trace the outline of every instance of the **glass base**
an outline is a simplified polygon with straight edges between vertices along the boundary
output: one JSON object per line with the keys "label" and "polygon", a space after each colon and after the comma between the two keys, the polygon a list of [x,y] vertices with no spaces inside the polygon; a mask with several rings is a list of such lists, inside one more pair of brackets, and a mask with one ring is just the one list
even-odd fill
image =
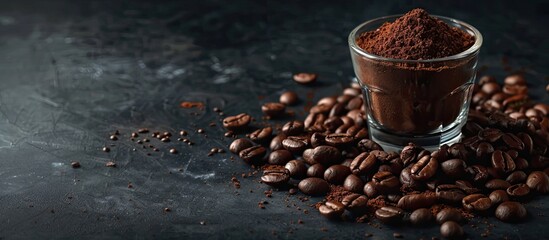
{"label": "glass base", "polygon": [[408,145],[408,143],[413,143],[426,149],[432,152],[438,149],[442,145],[446,144],[449,146],[460,141],[462,137],[461,129],[466,122],[462,120],[461,124],[455,124],[453,127],[440,132],[424,135],[412,136],[400,135],[392,133],[389,133],[381,129],[376,128],[375,124],[369,124],[369,131],[370,139],[382,146],[385,151],[389,152],[391,151],[400,152],[404,146]]}

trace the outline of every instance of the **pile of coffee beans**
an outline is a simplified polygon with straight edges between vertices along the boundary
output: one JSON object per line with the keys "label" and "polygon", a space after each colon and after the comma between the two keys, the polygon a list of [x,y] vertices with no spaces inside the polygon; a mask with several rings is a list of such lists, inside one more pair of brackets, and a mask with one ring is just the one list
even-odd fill
{"label": "pile of coffee beans", "polygon": [[[378,144],[368,138],[363,100],[360,87],[356,84],[344,89],[341,95],[322,98],[310,108],[308,116],[303,120],[292,120],[279,127],[263,127],[253,131],[252,117],[245,113],[227,117],[223,121],[223,127],[235,133],[248,133],[248,138],[238,138],[231,143],[229,149],[247,163],[265,168],[261,181],[276,189],[298,188],[302,193],[312,196],[326,196],[326,200],[317,205],[320,214],[330,219],[341,219],[346,213],[356,216],[374,216],[382,222],[388,224],[401,224],[407,221],[419,227],[437,222],[440,226],[440,233],[443,237],[456,238],[464,235],[462,227],[467,217],[477,215],[492,215],[504,222],[520,222],[526,218],[527,212],[522,203],[537,195],[549,193],[549,157],[547,149],[549,144],[549,104],[535,103],[528,97],[526,81],[520,74],[506,77],[502,86],[494,78],[487,76],[480,78],[479,83],[474,85],[468,120],[462,131],[464,136],[461,142],[449,146],[445,145],[432,152],[412,143],[397,152],[386,151]],[[296,93],[287,92],[280,95],[280,102],[265,103],[260,109],[271,119],[285,116],[286,106],[300,102]],[[296,74],[293,79],[300,83],[310,82],[317,75],[305,74]],[[344,192],[333,196],[332,186],[343,186]]]}

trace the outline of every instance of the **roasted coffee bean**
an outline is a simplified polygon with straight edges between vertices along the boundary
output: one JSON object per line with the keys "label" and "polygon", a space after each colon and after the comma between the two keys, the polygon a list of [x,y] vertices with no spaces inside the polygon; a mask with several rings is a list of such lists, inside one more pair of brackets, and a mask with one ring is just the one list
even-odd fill
{"label": "roasted coffee bean", "polygon": [[322,145],[325,145],[325,135],[321,133],[317,132],[316,132],[311,135],[310,143],[311,141],[311,146],[315,148]]}
{"label": "roasted coffee bean", "polygon": [[415,225],[418,226],[424,226],[428,224],[433,221],[433,216],[428,208],[420,208],[413,211],[410,216],[410,222]]}
{"label": "roasted coffee bean", "polygon": [[285,124],[282,128],[282,132],[285,134],[289,136],[293,136],[301,134],[304,130],[304,123],[298,120],[294,120]]}
{"label": "roasted coffee bean", "polygon": [[519,150],[517,151],[522,151],[524,148],[524,143],[515,135],[511,133],[505,133],[501,138],[502,140],[509,148]]}
{"label": "roasted coffee bean", "polygon": [[485,183],[485,187],[488,189],[492,190],[496,190],[501,189],[499,190],[504,190],[511,186],[511,184],[504,180],[500,179],[492,179]]}
{"label": "roasted coffee bean", "polygon": [[282,133],[277,135],[271,140],[270,145],[270,147],[271,151],[275,151],[277,150],[284,149],[283,144],[282,146],[282,141],[287,138],[287,135],[286,135]]}
{"label": "roasted coffee bean", "polygon": [[402,197],[402,195],[398,194],[389,194],[385,196],[386,199],[391,202],[396,204],[397,203],[399,202]]}
{"label": "roasted coffee bean", "polygon": [[527,214],[527,211],[522,204],[521,204],[517,202],[507,201],[502,203],[496,208],[495,212],[495,216],[500,220],[506,222],[519,222],[526,218]]}
{"label": "roasted coffee bean", "polygon": [[292,153],[287,150],[283,149],[279,150],[277,150],[270,153],[268,159],[268,163],[272,165],[280,165],[282,166],[289,162],[289,161],[293,159],[293,157]]}
{"label": "roasted coffee bean", "polygon": [[526,173],[522,171],[515,171],[509,175],[508,176],[505,180],[511,184],[523,183],[526,181],[527,177]]}
{"label": "roasted coffee bean", "polygon": [[262,177],[261,176],[261,181],[264,183],[274,187],[280,187],[284,185],[288,182],[290,178],[290,174],[288,170],[284,168],[280,168],[282,169],[275,169],[265,170]]}
{"label": "roasted coffee bean", "polygon": [[410,167],[407,167],[400,172],[399,179],[405,189],[422,190],[424,186],[423,184],[422,184],[418,181],[414,180],[411,176]]}
{"label": "roasted coffee bean", "polygon": [[453,221],[448,221],[446,222],[445,222],[441,225],[440,230],[441,235],[445,238],[452,239],[459,239],[463,237],[464,233],[462,227],[457,223]]}
{"label": "roasted coffee bean", "polygon": [[286,105],[276,102],[270,102],[262,105],[261,109],[264,114],[270,117],[279,117],[284,115],[285,113]]}
{"label": "roasted coffee bean", "polygon": [[251,116],[247,114],[243,113],[242,113],[235,116],[230,116],[224,119],[223,122],[223,126],[228,130],[237,131],[246,128],[251,121]]}
{"label": "roasted coffee bean", "polygon": [[476,149],[476,155],[477,159],[482,160],[482,161],[490,159],[491,156],[494,151],[494,150],[493,146],[489,143],[485,142],[480,142]]}
{"label": "roasted coffee bean", "polygon": [[318,163],[317,164],[311,165],[307,170],[307,176],[310,177],[322,178],[324,177],[324,173],[326,169],[322,164]]}
{"label": "roasted coffee bean", "polygon": [[535,171],[531,173],[530,174],[526,181],[526,185],[527,183],[528,187],[535,191],[539,193],[544,194],[549,192],[549,178],[545,172],[539,171]]}
{"label": "roasted coffee bean", "polygon": [[344,213],[345,207],[342,203],[334,201],[327,201],[326,203],[321,205],[319,208],[319,212],[325,217],[329,219],[336,219],[340,218],[343,213]]}
{"label": "roasted coffee bean", "polygon": [[294,136],[288,136],[286,139],[282,140],[282,146],[287,150],[293,153],[297,154],[301,153],[306,149],[308,145],[307,140],[302,137]]}
{"label": "roasted coffee bean", "polygon": [[404,211],[397,207],[385,206],[381,208],[376,210],[375,213],[376,218],[383,222],[383,223],[390,224],[397,224],[401,222],[404,214]]}
{"label": "roasted coffee bean", "polygon": [[346,116],[350,117],[357,126],[363,127],[367,124],[364,123],[366,122],[365,118],[366,118],[365,114],[362,110],[358,109],[354,109],[354,110],[349,111]]}
{"label": "roasted coffee bean", "polygon": [[363,190],[364,194],[370,198],[373,198],[379,195],[378,191],[376,190],[375,185],[372,181],[366,183]]}
{"label": "roasted coffee bean", "polygon": [[425,155],[415,163],[412,166],[410,170],[411,174],[411,177],[415,179],[413,180],[424,181],[432,177],[436,174],[438,167],[438,163],[436,159],[437,158],[433,158],[429,155]]}
{"label": "roasted coffee bean", "polygon": [[300,101],[299,100],[298,94],[292,91],[287,91],[283,93],[282,93],[279,99],[279,102],[286,105],[291,106],[296,104]]}
{"label": "roasted coffee bean", "polygon": [[509,150],[506,151],[506,152],[512,159],[516,159],[519,155],[518,151],[517,151],[513,149]]}
{"label": "roasted coffee bean", "polygon": [[351,174],[350,168],[342,165],[333,165],[329,167],[328,167],[324,173],[324,179],[330,183],[340,185],[343,183],[347,176]]}
{"label": "roasted coffee bean", "polygon": [[484,129],[478,133],[478,136],[480,140],[487,141],[491,143],[495,142],[498,140],[502,137],[503,133],[501,130],[493,128],[487,128],[485,129]]}
{"label": "roasted coffee bean", "polygon": [[334,133],[347,133],[349,129],[354,127],[355,126],[351,124],[347,124],[343,123],[343,125],[339,126],[335,131]]}
{"label": "roasted coffee bean", "polygon": [[312,149],[308,149],[304,151],[303,156],[304,160],[309,163],[313,163],[311,165],[315,163],[320,163],[329,166],[340,162],[342,157],[340,152],[337,148],[330,146],[319,146]]}
{"label": "roasted coffee bean", "polygon": [[343,150],[342,151],[343,158],[348,159],[350,158],[353,159],[358,156],[361,152],[361,151],[354,147],[350,147]]}
{"label": "roasted coffee bean", "polygon": [[287,163],[286,162],[285,168],[288,169],[290,176],[290,177],[294,178],[299,179],[305,178],[307,174],[307,168],[306,164],[302,161],[298,160],[292,160]]}
{"label": "roasted coffee bean", "polygon": [[[352,127],[349,129],[356,128],[354,127],[358,128],[358,131],[356,133],[352,134],[351,134],[356,142],[357,141],[364,139],[365,139],[369,136],[368,129],[363,127],[359,127],[356,125]],[[347,134],[349,134],[349,131],[347,131]]]}
{"label": "roasted coffee bean", "polygon": [[311,73],[298,73],[293,75],[293,80],[298,83],[303,84],[310,84],[315,82],[317,78],[317,74]]}
{"label": "roasted coffee bean", "polygon": [[234,140],[231,144],[230,143],[229,150],[233,153],[238,154],[243,150],[247,148],[249,148],[253,146],[253,143],[247,139],[243,138],[242,138]]}
{"label": "roasted coffee bean", "polygon": [[352,144],[354,140],[352,136],[348,134],[344,133],[339,134],[333,133],[335,134],[330,134],[326,135],[325,140],[325,142],[329,145],[339,148],[343,148],[348,146]]}
{"label": "roasted coffee bean", "polygon": [[343,103],[339,102],[335,104],[331,109],[328,116],[331,117],[338,117],[346,114],[347,110],[345,109],[346,103]]}
{"label": "roasted coffee bean", "polygon": [[360,140],[357,145],[360,150],[365,152],[369,152],[374,150],[378,150],[383,151],[383,149],[379,144],[372,140],[368,139],[365,138],[365,139]]}
{"label": "roasted coffee bean", "polygon": [[298,187],[300,191],[308,195],[315,196],[323,195],[329,191],[329,184],[323,179],[314,177],[311,177],[304,179],[299,182]]}
{"label": "roasted coffee bean", "polygon": [[527,185],[523,183],[518,183],[520,184],[511,185],[513,186],[508,187],[506,191],[509,196],[516,199],[523,199],[530,193],[530,189]]}
{"label": "roasted coffee bean", "polygon": [[272,135],[273,129],[270,127],[265,127],[267,128],[262,128],[255,131],[250,134],[249,137],[251,140],[257,143],[264,143],[269,141]]}
{"label": "roasted coffee bean", "polygon": [[463,217],[460,211],[454,208],[445,208],[436,214],[436,222],[439,224],[443,224],[443,223],[448,221],[461,222],[463,221]]}
{"label": "roasted coffee bean", "polygon": [[350,168],[353,174],[359,175],[363,175],[373,170],[377,163],[377,158],[373,155],[368,152],[363,152],[354,158],[350,166]]}
{"label": "roasted coffee bean", "polygon": [[343,184],[344,189],[348,191],[358,193],[362,193],[363,191],[364,183],[361,178],[353,174],[351,174],[347,176],[344,181]]}
{"label": "roasted coffee bean", "polygon": [[373,175],[372,181],[377,191],[384,194],[389,193],[395,192],[399,189],[400,183],[398,179],[390,172],[385,171],[383,172],[377,172],[377,173]]}
{"label": "roasted coffee bean", "polygon": [[324,121],[323,126],[326,129],[331,132],[335,131],[339,126],[343,125],[343,121],[338,117],[337,116],[334,116],[330,117]]}
{"label": "roasted coffee bean", "polygon": [[266,153],[266,149],[262,146],[253,146],[240,151],[239,154],[240,158],[242,158],[246,163],[250,164],[254,164],[261,160],[263,160],[262,159]]}
{"label": "roasted coffee bean", "polygon": [[436,187],[436,196],[439,200],[452,203],[460,203],[465,196],[466,196],[466,192],[463,189],[456,185],[450,184],[444,184]]}
{"label": "roasted coffee bean", "polygon": [[350,111],[351,110],[360,109],[362,107],[363,103],[363,101],[361,97],[356,97],[352,99],[351,99],[346,106],[346,109]]}
{"label": "roasted coffee bean", "polygon": [[451,159],[441,163],[441,168],[442,170],[446,175],[447,176],[451,178],[456,179],[462,178],[465,173],[466,165],[466,164],[463,160],[459,159]]}
{"label": "roasted coffee bean", "polygon": [[524,147],[523,149],[526,154],[530,154],[532,153],[534,144],[532,138],[527,133],[519,132],[521,133],[517,133],[517,136],[521,141],[524,145]]}
{"label": "roasted coffee bean", "polygon": [[462,199],[462,203],[463,207],[467,210],[473,211],[484,211],[488,210],[491,206],[491,199],[482,194],[472,194],[467,196]]}
{"label": "roasted coffee bean", "polygon": [[503,107],[507,108],[511,108],[518,105],[520,106],[521,105],[528,100],[528,96],[524,94],[519,94],[511,96],[503,101]]}
{"label": "roasted coffee bean", "polygon": [[424,150],[424,149],[420,147],[415,145],[416,144],[409,143],[408,145],[403,148],[400,154],[400,157],[404,165],[405,166],[406,166],[413,163],[417,161],[418,154],[422,151]]}
{"label": "roasted coffee bean", "polygon": [[479,193],[480,191],[480,189],[476,188],[470,183],[468,181],[462,180],[456,180],[455,183],[455,185],[459,187],[463,190],[468,194]]}
{"label": "roasted coffee bean", "polygon": [[304,122],[304,127],[305,129],[309,129],[317,122],[317,118],[323,118],[318,120],[320,121],[318,122],[324,122],[325,118],[326,117],[322,114],[318,113],[309,113],[305,119]]}
{"label": "roasted coffee bean", "polygon": [[514,171],[516,166],[513,160],[506,152],[502,152],[501,150],[496,150],[492,155],[491,162],[493,167],[497,170],[502,173],[508,173]]}
{"label": "roasted coffee bean", "polygon": [[489,196],[493,206],[499,205],[501,203],[509,200],[509,197],[505,190],[496,190],[492,192],[491,192]]}
{"label": "roasted coffee bean", "polygon": [[348,95],[339,95],[336,99],[338,103],[345,103],[345,104],[349,102],[349,101],[355,97],[356,96]]}
{"label": "roasted coffee bean", "polygon": [[466,171],[470,176],[473,181],[482,183],[486,181],[487,180],[489,176],[487,168],[481,165],[472,165],[466,169]]}
{"label": "roasted coffee bean", "polygon": [[495,82],[490,82],[483,84],[481,90],[489,95],[492,95],[496,93],[501,91],[501,88],[499,84]]}
{"label": "roasted coffee bean", "polygon": [[465,161],[467,161],[468,157],[468,152],[464,144],[462,143],[454,143],[456,144],[452,144],[448,149],[448,158],[454,158],[461,159]]}
{"label": "roasted coffee bean", "polygon": [[382,151],[376,150],[374,150],[369,153],[373,155],[378,159],[378,161],[386,163],[394,159],[398,159],[399,156],[400,155],[395,152],[391,152],[389,153]]}
{"label": "roasted coffee bean", "polygon": [[405,210],[414,210],[420,208],[430,207],[436,203],[437,199],[436,195],[431,192],[427,192],[425,193],[411,194],[403,196],[398,202],[397,207],[398,207]]}
{"label": "roasted coffee bean", "polygon": [[368,199],[366,196],[359,194],[354,193],[349,195],[348,195],[343,198],[341,203],[345,206],[345,208],[352,212],[355,212],[360,213],[366,211],[368,207]]}
{"label": "roasted coffee bean", "polygon": [[523,75],[519,74],[508,75],[504,80],[504,84],[507,85],[526,85],[526,81]]}

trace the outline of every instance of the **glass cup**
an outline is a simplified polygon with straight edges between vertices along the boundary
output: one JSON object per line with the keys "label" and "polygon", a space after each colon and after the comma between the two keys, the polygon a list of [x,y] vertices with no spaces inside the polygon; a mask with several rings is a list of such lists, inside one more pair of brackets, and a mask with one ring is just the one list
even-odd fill
{"label": "glass cup", "polygon": [[380,144],[387,150],[397,150],[411,142],[429,149],[436,149],[441,145],[445,144],[449,145],[460,140],[461,136],[461,129],[466,122],[473,85],[476,75],[478,54],[482,43],[482,35],[476,28],[464,22],[450,18],[439,16],[434,16],[452,26],[456,27],[475,37],[475,43],[468,49],[458,54],[442,58],[423,60],[407,60],[386,58],[369,53],[359,47],[356,41],[360,34],[377,29],[384,23],[396,20],[402,15],[394,15],[374,19],[361,24],[351,32],[348,39],[354,70],[364,95],[370,138]]}

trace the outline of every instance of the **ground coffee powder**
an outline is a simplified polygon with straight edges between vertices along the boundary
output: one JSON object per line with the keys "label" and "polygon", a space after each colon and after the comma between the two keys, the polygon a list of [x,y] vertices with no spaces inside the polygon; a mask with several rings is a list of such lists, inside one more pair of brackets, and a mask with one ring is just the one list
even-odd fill
{"label": "ground coffee powder", "polygon": [[475,40],[474,37],[457,28],[452,27],[440,20],[430,16],[424,9],[414,9],[399,18],[392,23],[388,22],[384,24],[377,30],[363,33],[357,40],[357,44],[363,49],[370,53],[380,56],[388,58],[411,60],[421,60],[439,58],[445,57],[457,54],[464,51],[473,45]]}

